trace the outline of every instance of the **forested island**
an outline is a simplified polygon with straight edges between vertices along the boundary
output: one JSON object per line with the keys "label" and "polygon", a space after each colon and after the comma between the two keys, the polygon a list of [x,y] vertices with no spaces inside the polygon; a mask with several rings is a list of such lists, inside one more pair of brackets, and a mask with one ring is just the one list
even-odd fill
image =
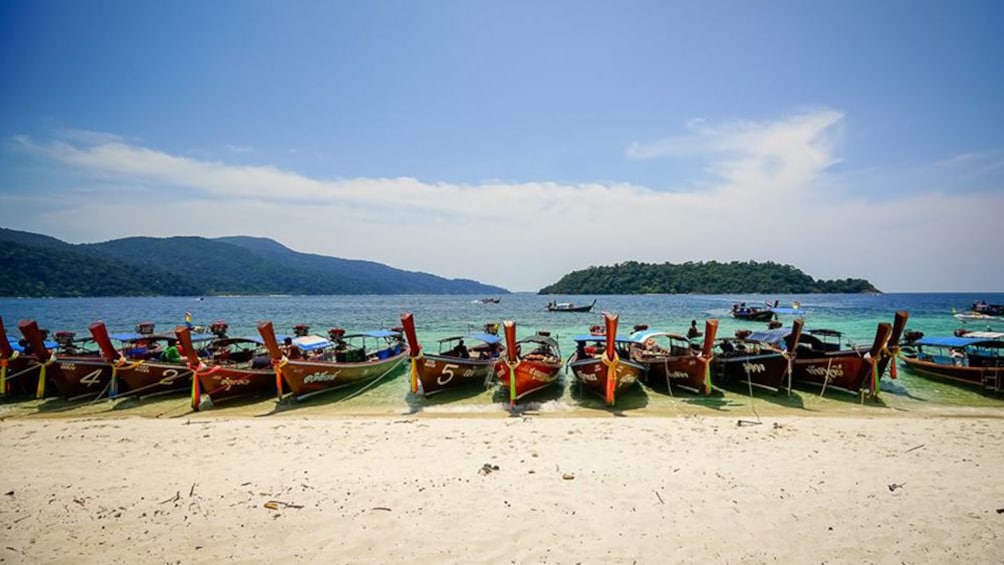
{"label": "forested island", "polygon": [[71,244],[45,235],[0,228],[0,296],[37,297],[251,295],[283,294],[306,295],[350,294],[505,294],[508,290],[466,279],[448,279],[427,273],[399,270],[380,263],[296,252],[271,239],[242,236],[217,238],[187,237],[133,237],[92,244]]}
{"label": "forested island", "polygon": [[650,264],[631,261],[610,266],[595,266],[567,274],[557,282],[541,289],[538,294],[741,294],[875,293],[881,292],[865,279],[816,280],[795,267],[771,262],[698,262]]}

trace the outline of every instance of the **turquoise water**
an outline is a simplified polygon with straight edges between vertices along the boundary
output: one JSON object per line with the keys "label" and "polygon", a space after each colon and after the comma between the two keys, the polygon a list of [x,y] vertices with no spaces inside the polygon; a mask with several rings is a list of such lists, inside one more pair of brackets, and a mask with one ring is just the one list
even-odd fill
{"label": "turquoise water", "polygon": [[[897,309],[910,312],[907,328],[931,335],[950,334],[962,324],[952,317],[952,308],[963,310],[977,300],[1004,304],[1004,294],[765,295],[541,296],[525,293],[502,296],[501,304],[481,304],[478,296],[399,295],[383,296],[322,296],[29,299],[0,298],[0,313],[10,335],[17,335],[16,320],[32,318],[49,330],[71,330],[84,337],[92,320],[103,320],[111,331],[131,331],[139,321],[155,321],[158,331],[167,331],[184,321],[185,312],[192,312],[194,324],[205,325],[219,318],[230,323],[230,335],[254,335],[258,320],[272,320],[278,332],[288,332],[295,324],[309,323],[313,332],[323,334],[330,327],[341,327],[350,332],[398,326],[401,312],[414,312],[420,342],[433,351],[436,339],[480,329],[487,322],[515,319],[520,337],[540,330],[550,331],[559,342],[566,357],[573,351],[573,337],[601,322],[600,311],[619,313],[621,330],[629,332],[633,324],[648,324],[651,328],[684,333],[694,318],[702,330],[704,318],[719,318],[719,336],[732,335],[737,328],[764,328],[764,323],[738,322],[727,315],[733,303],[760,304],[778,299],[783,307],[797,300],[805,312],[806,328],[823,327],[842,331],[858,344],[870,344],[878,321],[891,322]],[[359,409],[457,412],[499,409],[492,402],[504,400],[496,391],[466,391],[432,400],[416,400],[409,396],[405,367],[363,393],[350,398],[351,392],[317,402]],[[1004,406],[1004,402],[982,396],[978,392],[924,380],[901,372],[898,381],[882,383],[887,404],[900,406],[927,405]],[[734,392],[710,399],[681,396],[675,398],[640,388],[618,401],[620,409],[673,410],[682,407],[717,410],[748,404],[748,399]],[[576,389],[563,385],[528,402],[528,408],[555,412],[600,409],[600,403],[577,395]],[[825,410],[828,403],[857,402],[849,398],[822,399],[807,389],[787,398],[756,394],[761,404]],[[545,306],[551,300],[586,304],[597,298],[593,313],[547,313]],[[781,320],[788,326],[793,317],[781,315]],[[1004,330],[1004,323],[992,329]]]}

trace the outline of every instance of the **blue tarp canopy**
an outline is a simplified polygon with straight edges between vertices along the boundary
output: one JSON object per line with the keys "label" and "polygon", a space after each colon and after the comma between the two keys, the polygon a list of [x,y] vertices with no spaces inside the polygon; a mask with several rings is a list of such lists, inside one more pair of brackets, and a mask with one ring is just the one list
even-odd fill
{"label": "blue tarp canopy", "polygon": [[643,342],[650,338],[654,338],[664,336],[673,339],[677,339],[685,341],[689,341],[689,339],[682,335],[668,332],[652,331],[633,332],[630,336],[630,340],[638,342]]}
{"label": "blue tarp canopy", "polygon": [[322,349],[333,346],[332,342],[320,336],[309,335],[307,336],[297,337],[292,339],[292,343],[299,349],[302,351],[312,351]]}
{"label": "blue tarp canopy", "polygon": [[783,344],[784,339],[791,333],[791,330],[787,328],[777,328],[779,329],[756,331],[752,333],[744,339],[751,341],[755,341],[772,344]]}
{"label": "blue tarp canopy", "polygon": [[950,336],[945,337],[924,337],[914,342],[915,345],[922,345],[941,347],[964,347],[975,344],[989,341],[981,338],[958,337]]}
{"label": "blue tarp canopy", "polygon": [[[117,333],[109,334],[109,338],[123,342],[131,342],[147,340],[166,340],[177,341],[176,335],[172,334],[144,334],[133,332],[125,332],[123,333]],[[191,341],[196,342],[207,341],[217,339],[217,335],[202,333],[190,333]]]}
{"label": "blue tarp canopy", "polygon": [[[23,351],[23,347],[19,345],[18,340],[8,337],[8,341],[12,349],[20,353],[24,352]],[[53,341],[45,340],[44,343],[45,347],[50,350],[53,350],[57,349],[58,345],[57,343]]]}
{"label": "blue tarp canopy", "polygon": [[786,314],[799,315],[804,314],[805,310],[800,308],[776,307],[772,307],[767,309],[776,313]]}

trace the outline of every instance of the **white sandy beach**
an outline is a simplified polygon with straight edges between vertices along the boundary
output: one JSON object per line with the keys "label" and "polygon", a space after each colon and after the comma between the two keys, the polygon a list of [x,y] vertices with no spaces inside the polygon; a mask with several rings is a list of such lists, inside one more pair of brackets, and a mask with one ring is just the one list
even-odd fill
{"label": "white sandy beach", "polygon": [[175,418],[8,418],[0,423],[0,527],[0,563],[171,563],[262,562],[374,563],[1001,563],[1004,553],[1004,411],[988,409],[978,417],[775,417],[753,426],[739,426],[736,417],[316,417],[226,418],[198,415]]}

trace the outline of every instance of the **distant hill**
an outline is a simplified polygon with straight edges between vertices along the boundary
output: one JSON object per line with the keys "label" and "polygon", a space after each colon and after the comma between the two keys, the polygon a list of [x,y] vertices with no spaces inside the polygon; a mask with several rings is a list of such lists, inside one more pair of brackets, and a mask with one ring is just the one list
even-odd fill
{"label": "distant hill", "polygon": [[0,228],[0,260],[4,266],[0,273],[0,296],[212,295],[217,294],[394,294],[398,293],[447,294],[500,294],[509,292],[504,289],[464,279],[448,279],[425,273],[400,270],[375,262],[351,260],[296,252],[270,239],[238,236],[214,239],[195,237],[173,237],[167,238],[133,237],[92,244],[74,245],[43,235]]}
{"label": "distant hill", "polygon": [[557,282],[540,290],[538,294],[639,294],[652,293],[737,294],[744,293],[767,294],[846,293],[875,293],[879,292],[869,281],[861,279],[816,280],[793,266],[767,262],[737,262],[724,263],[712,262],[689,262],[677,265],[671,263],[653,264],[626,262],[612,266],[592,267],[567,274]]}

